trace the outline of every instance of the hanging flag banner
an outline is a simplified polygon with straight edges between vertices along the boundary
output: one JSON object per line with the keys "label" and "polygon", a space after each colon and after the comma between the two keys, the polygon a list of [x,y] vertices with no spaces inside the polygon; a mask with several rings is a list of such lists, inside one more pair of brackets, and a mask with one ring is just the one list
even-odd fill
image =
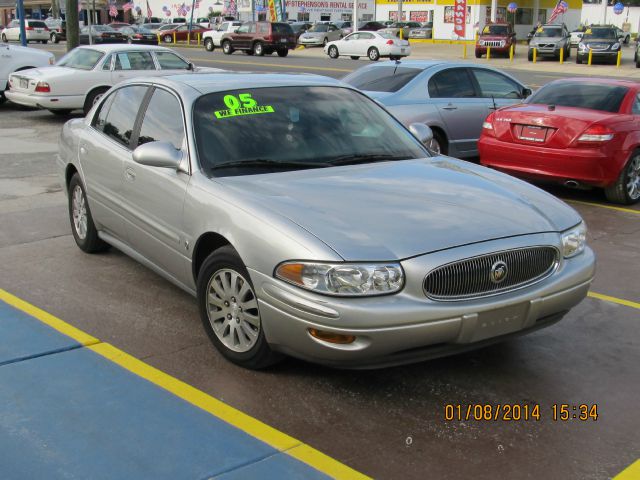
{"label": "hanging flag banner", "polygon": [[281,0],[274,0],[276,17],[276,21],[284,21],[283,14],[282,4]]}
{"label": "hanging flag banner", "polygon": [[277,19],[275,7],[275,0],[268,0],[269,21],[273,22],[277,21]]}
{"label": "hanging flag banner", "polygon": [[459,37],[464,38],[466,35],[466,28],[467,6],[467,0],[455,0],[454,13],[454,33]]}

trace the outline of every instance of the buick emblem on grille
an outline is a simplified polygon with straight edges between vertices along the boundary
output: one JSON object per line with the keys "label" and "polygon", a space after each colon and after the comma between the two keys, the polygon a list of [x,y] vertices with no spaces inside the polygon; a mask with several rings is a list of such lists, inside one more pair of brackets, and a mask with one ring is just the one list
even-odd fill
{"label": "buick emblem on grille", "polygon": [[508,273],[508,269],[506,263],[500,260],[494,263],[491,268],[490,275],[490,279],[494,284],[498,284],[502,282],[506,279]]}

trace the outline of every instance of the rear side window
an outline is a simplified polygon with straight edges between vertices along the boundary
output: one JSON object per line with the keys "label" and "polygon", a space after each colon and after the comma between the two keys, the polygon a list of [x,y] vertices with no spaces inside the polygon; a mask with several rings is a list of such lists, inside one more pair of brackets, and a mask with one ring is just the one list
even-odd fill
{"label": "rear side window", "polygon": [[116,54],[115,70],[155,70],[155,66],[151,54],[148,52],[129,52],[125,53],[120,53]]}
{"label": "rear side window", "polygon": [[628,88],[623,86],[612,85],[584,82],[564,82],[547,84],[527,100],[527,103],[562,106],[589,109],[615,113],[619,112],[622,102],[628,92]]}
{"label": "rear side window", "polygon": [[429,81],[428,90],[430,98],[471,98],[477,96],[472,81],[466,68],[452,68],[436,73]]}
{"label": "rear side window", "polygon": [[365,32],[361,32],[363,33],[360,33],[358,39],[361,40],[369,40],[374,38],[374,35],[370,33]]}
{"label": "rear side window", "polygon": [[124,146],[129,147],[134,126],[137,115],[142,102],[147,91],[147,87],[141,86],[132,86],[119,89],[114,93],[114,97],[108,112],[104,120],[104,124],[101,131],[106,135]]}
{"label": "rear side window", "polygon": [[44,22],[40,21],[28,21],[28,26],[35,28],[46,28],[46,24]]}
{"label": "rear side window", "polygon": [[171,52],[167,51],[156,51],[155,54],[158,61],[162,70],[181,69],[187,70],[190,65],[186,61],[177,55]]}
{"label": "rear side window", "polygon": [[293,31],[290,25],[281,23],[273,23],[272,26],[273,33],[275,33],[283,35],[292,35]]}
{"label": "rear side window", "polygon": [[391,66],[387,67],[378,67],[357,71],[345,78],[344,81],[361,90],[383,92],[395,92],[399,90],[403,87],[419,74],[422,70],[414,68],[400,67]]}
{"label": "rear side window", "polygon": [[265,34],[269,34],[269,24],[263,23],[258,23],[257,26],[257,33]]}
{"label": "rear side window", "polygon": [[182,148],[185,135],[180,103],[174,95],[162,89],[155,89],[148,106],[142,123],[137,145],[155,141],[162,141],[169,142],[177,149]]}

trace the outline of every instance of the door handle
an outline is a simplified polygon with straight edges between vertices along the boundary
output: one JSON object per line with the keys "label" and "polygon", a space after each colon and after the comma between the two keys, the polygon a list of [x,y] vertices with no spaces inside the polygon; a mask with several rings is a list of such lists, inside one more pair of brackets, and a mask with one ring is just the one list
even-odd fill
{"label": "door handle", "polygon": [[457,110],[457,107],[453,105],[448,105],[441,108],[444,110]]}
{"label": "door handle", "polygon": [[128,167],[128,168],[125,169],[125,176],[126,180],[130,181],[134,181],[136,177],[136,174],[134,170]]}

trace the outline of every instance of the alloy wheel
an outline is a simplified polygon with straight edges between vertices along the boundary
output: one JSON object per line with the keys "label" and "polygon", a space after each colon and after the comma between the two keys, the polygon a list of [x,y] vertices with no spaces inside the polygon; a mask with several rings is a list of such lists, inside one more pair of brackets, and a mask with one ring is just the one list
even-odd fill
{"label": "alloy wheel", "polygon": [[638,200],[640,197],[640,155],[635,155],[630,161],[628,166],[627,177],[628,181],[626,186],[628,195],[631,200]]}
{"label": "alloy wheel", "polygon": [[234,352],[247,352],[255,345],[259,337],[261,325],[256,295],[248,281],[236,271],[231,269],[221,269],[214,273],[210,279],[206,291],[207,313],[210,324],[215,335],[225,347]]}
{"label": "alloy wheel", "polygon": [[72,194],[72,213],[74,228],[78,237],[82,240],[86,239],[87,231],[87,214],[85,198],[82,189],[79,185],[76,185]]}

